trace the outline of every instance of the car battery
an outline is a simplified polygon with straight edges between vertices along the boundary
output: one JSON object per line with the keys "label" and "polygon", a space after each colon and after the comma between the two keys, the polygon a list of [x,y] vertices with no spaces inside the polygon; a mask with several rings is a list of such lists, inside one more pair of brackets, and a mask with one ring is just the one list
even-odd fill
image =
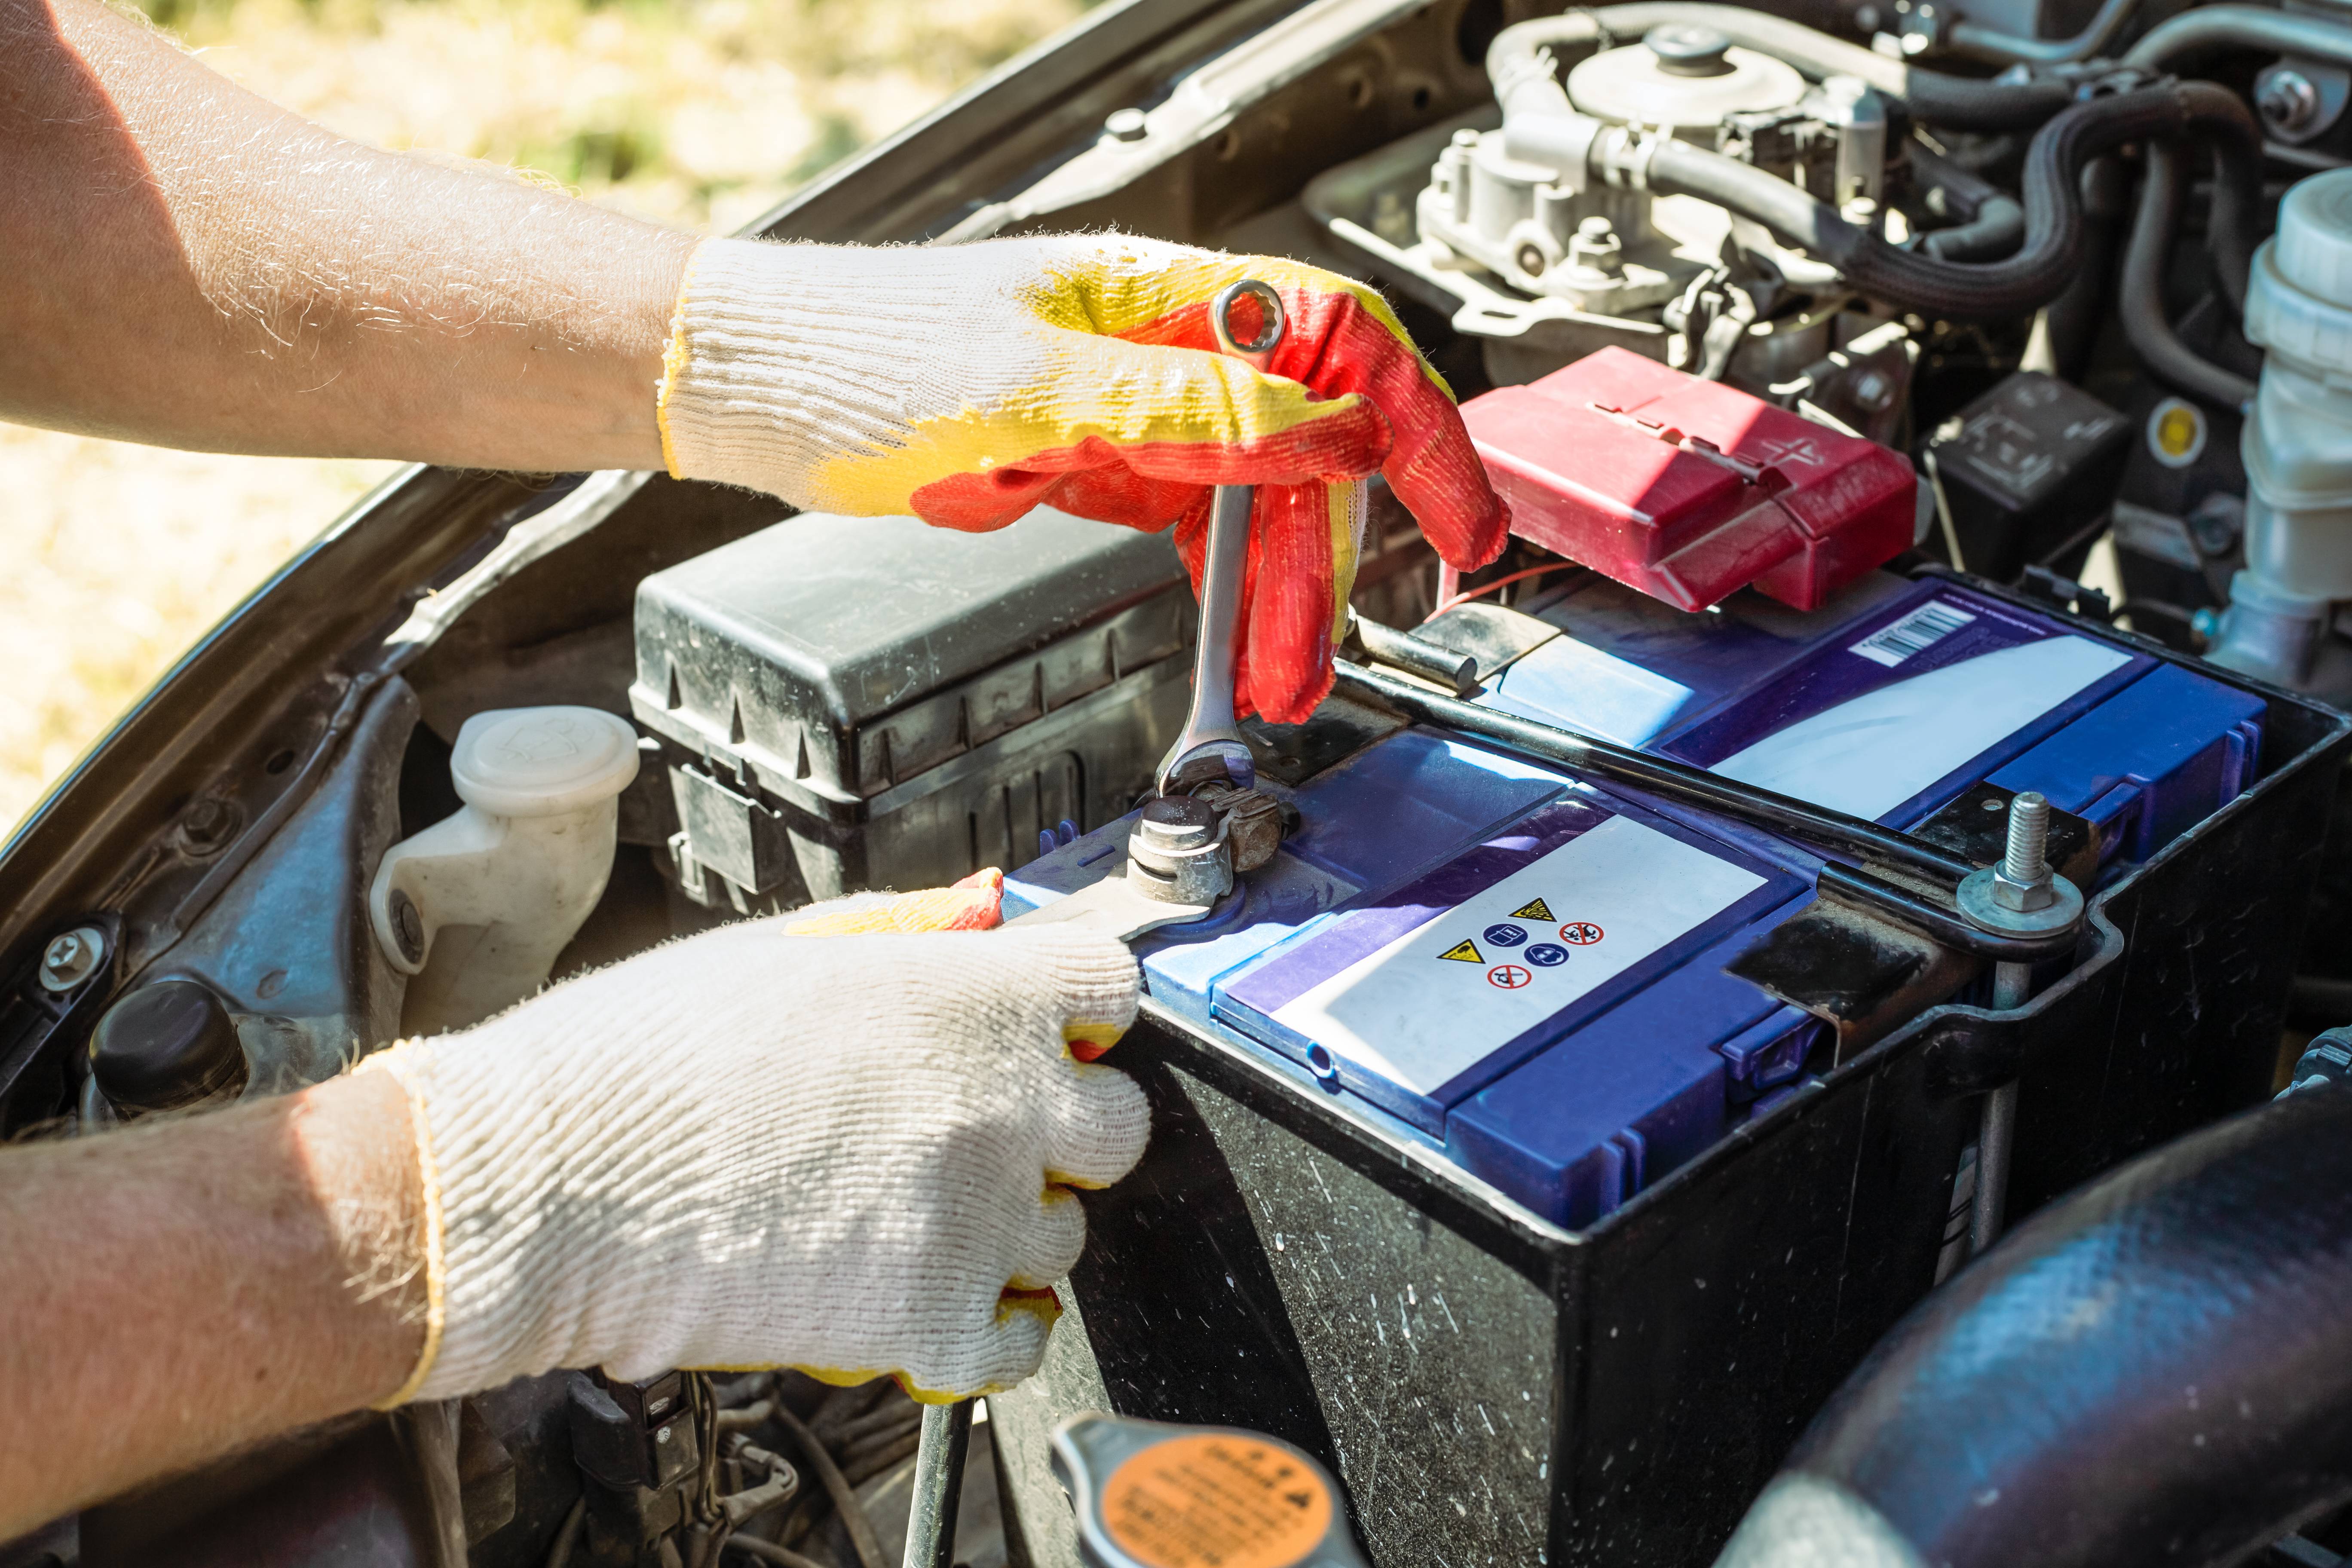
{"label": "car battery", "polygon": [[[1912,584],[1874,573],[1818,613],[1794,616],[1747,597],[1699,616],[1589,582],[1570,584],[1530,605],[1529,617],[1560,630],[1496,673],[1479,700],[1505,710],[1649,749],[1759,786],[1897,826],[1914,827],[1981,781],[2041,794],[2101,829],[2103,859],[2144,860],[2171,837],[2234,797],[2255,775],[2262,742],[2262,700],[2116,641],[2092,637],[2068,617],[2022,607],[1940,578]],[[1445,644],[1444,618],[1421,634]]]}
{"label": "car battery", "polygon": [[1916,485],[1908,461],[1870,440],[1836,432],[1722,384],[1704,381],[1621,348],[1609,347],[1529,384],[1498,388],[1464,405],[1463,417],[1498,491],[1512,505],[1512,532],[1688,611],[1706,607],[1748,585],[1799,609],[1815,609],[1840,587],[1911,546],[1916,528]]}
{"label": "car battery", "polygon": [[[1301,829],[1230,909],[1198,925],[1156,932],[1137,943],[1151,994],[1165,1005],[1228,1029],[1319,1088],[1360,1101],[1558,1223],[1590,1223],[1714,1142],[1758,1093],[1795,1077],[1822,1026],[1721,966],[1808,894],[1810,858],[1792,851],[1778,863],[1560,773],[1412,729],[1386,738],[1288,794]],[[1007,879],[1008,916],[1047,903],[1097,878],[1124,845],[1125,821],[1055,850]]]}
{"label": "car battery", "polygon": [[663,742],[679,826],[670,842],[672,869],[688,895],[721,910],[772,910],[863,889],[938,886],[987,865],[1014,867],[1037,854],[1040,831],[1092,826],[1121,815],[1143,790],[1182,722],[1197,611],[1171,540],[1039,509],[1002,531],[976,534],[933,529],[914,519],[801,514],[643,580],[635,598],[634,716]]}
{"label": "car battery", "polygon": [[[1154,1126],[1141,1165],[1086,1205],[1089,1237],[1040,1374],[990,1402],[1009,1501],[1033,1562],[1053,1564],[1069,1510],[1049,1471],[1052,1424],[1080,1410],[1273,1431],[1333,1469],[1370,1561],[1670,1564],[1709,1561],[1804,1426],[1880,1336],[1933,1286],[1988,1088],[2019,1080],[2010,1212],[2018,1217],[2135,1152],[2265,1096],[2319,844],[2352,721],[2287,694],[2264,693],[1974,583],[1868,577],[1811,616],[1741,595],[1710,615],[1649,614],[1582,574],[1556,595],[1581,658],[1622,664],[1608,710],[1655,752],[1681,742],[1718,762],[1904,679],[2076,637],[2091,647],[2045,654],[2026,713],[1958,763],[1926,758],[1873,785],[1898,818],[1969,778],[2020,778],[2109,816],[2116,857],[2093,893],[2083,946],[2018,1013],[1929,1001],[1841,1061],[1802,1016],[1726,967],[1814,910],[1808,850],[1628,789],[1334,702],[1309,725],[1261,733],[1260,780],[1298,816],[1280,853],[1204,921],[1138,940],[1150,995],[1110,1058],[1145,1089]],[[1010,876],[1008,913],[1075,891],[1122,848],[1113,822]],[[1632,956],[1574,995],[1537,991],[1623,933]],[[1669,915],[1647,933],[1571,900],[1607,895]],[[1650,884],[1628,889],[1607,836],[1623,836]],[[1469,1005],[1477,986],[1524,1014]],[[1564,683],[1556,721],[1583,721]],[[1838,658],[1885,673],[1840,679]],[[1576,867],[1565,890],[1534,883]],[[1519,688],[1514,663],[1488,689]]]}

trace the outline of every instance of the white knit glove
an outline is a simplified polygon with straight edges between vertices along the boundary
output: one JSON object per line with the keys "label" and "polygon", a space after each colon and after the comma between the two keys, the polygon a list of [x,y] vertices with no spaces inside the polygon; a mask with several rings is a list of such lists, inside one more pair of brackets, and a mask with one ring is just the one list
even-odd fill
{"label": "white knit glove", "polygon": [[1119,942],[1063,927],[819,938],[786,934],[792,916],[738,925],[674,943],[561,986],[464,1034],[403,1043],[361,1067],[394,1075],[408,1094],[425,1184],[428,1323],[419,1366],[390,1403],[454,1396],[557,1367],[603,1366],[624,1379],[677,1367],[801,1366],[834,1382],[892,1373],[934,1396],[1010,1387],[1037,1367],[1056,1308],[1047,1287],[1079,1258],[1085,1221],[1070,1187],[1108,1185],[1140,1158],[1150,1121],[1142,1092],[1117,1069],[1074,1060],[1067,1041],[1099,1048],[1133,1020],[1139,986],[1136,963]]}

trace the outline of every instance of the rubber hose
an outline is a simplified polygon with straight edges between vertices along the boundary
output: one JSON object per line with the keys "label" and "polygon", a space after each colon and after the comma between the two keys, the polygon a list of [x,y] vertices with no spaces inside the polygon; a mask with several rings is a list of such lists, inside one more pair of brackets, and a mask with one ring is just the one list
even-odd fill
{"label": "rubber hose", "polygon": [[2128,342],[2151,374],[2177,390],[2225,407],[2240,409],[2253,399],[2254,384],[2195,354],[2175,332],[2164,307],[2164,271],[2175,235],[2186,179],[2179,150],[2168,139],[2148,143],[2142,195],[2125,255],[2117,309]]}
{"label": "rubber hose", "polygon": [[2024,210],[2019,203],[1979,175],[1935,153],[1928,146],[1915,138],[1907,149],[1915,184],[1943,194],[1949,215],[1960,220],[1946,228],[1927,232],[1920,238],[1919,248],[1944,261],[1977,261],[1996,259],[2014,253],[2024,234]]}
{"label": "rubber hose", "polygon": [[2069,287],[2041,313],[2041,328],[2052,371],[2063,380],[2081,381],[2104,322],[2122,247],[2124,221],[2130,210],[2129,184],[2119,155],[2111,154],[2092,161],[2080,182],[2086,222],[2084,260]]}
{"label": "rubber hose", "polygon": [[2152,71],[2179,72],[2189,64],[2214,55],[2235,51],[2294,54],[2352,65],[2352,29],[2318,16],[2242,5],[2219,5],[2187,11],[2155,26],[2126,53],[2122,64]]}
{"label": "rubber hose", "polygon": [[1963,19],[1955,24],[1949,36],[1954,50],[1981,59],[2005,64],[2026,63],[2063,64],[2090,59],[2106,47],[2134,11],[2137,0],[2105,0],[2099,11],[2084,28],[2071,38],[2053,40],[2020,37]]}
{"label": "rubber hose", "polygon": [[[2063,293],[2082,259],[2084,222],[2078,180],[2085,163],[2126,142],[2198,131],[2260,144],[2251,114],[2233,94],[2213,84],[2168,82],[2078,104],[2051,121],[2030,143],[2022,174],[2026,237],[2015,256],[1984,266],[1956,263],[1892,246],[1874,231],[1848,222],[1832,208],[1769,173],[1715,153],[1670,140],[1654,142],[1643,177],[1654,190],[1697,196],[1760,223],[1778,237],[1836,266],[1858,293],[1932,317],[1978,321],[2006,320],[2040,308]],[[2246,210],[2231,220],[2251,233],[2259,182],[2227,195]],[[1595,144],[1596,158],[1611,147],[1606,139]]]}
{"label": "rubber hose", "polygon": [[2160,1147],[2042,1210],[1895,1326],[1816,1418],[1718,1560],[1718,1568],[1788,1568],[1822,1563],[2000,1568],[2231,1562],[2352,1492],[2352,1089],[2332,1087],[2296,1094]]}
{"label": "rubber hose", "polygon": [[1981,203],[1975,216],[1963,224],[1923,235],[1919,249],[1937,259],[1957,262],[1993,261],[2016,253],[2023,238],[2026,227],[2024,207],[2006,195],[1995,195]]}
{"label": "rubber hose", "polygon": [[1958,130],[1998,131],[2032,128],[2050,119],[2073,102],[2073,89],[2065,81],[2047,80],[2013,84],[1958,77],[1917,68],[1787,20],[1745,7],[1674,0],[1643,0],[1531,20],[1503,29],[1487,50],[1487,72],[1507,110],[1507,83],[1526,79],[1545,47],[1598,43],[1602,36],[1633,40],[1664,24],[1691,24],[1713,28],[1738,46],[1782,59],[1816,79],[1830,75],[1853,75],[1906,105],[1914,120]]}

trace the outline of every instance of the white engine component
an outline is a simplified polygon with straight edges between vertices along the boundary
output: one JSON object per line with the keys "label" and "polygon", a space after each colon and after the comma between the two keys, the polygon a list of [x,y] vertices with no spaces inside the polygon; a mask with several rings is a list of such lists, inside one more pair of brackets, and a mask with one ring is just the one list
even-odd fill
{"label": "white engine component", "polygon": [[1731,46],[1721,33],[1697,26],[1672,25],[1654,28],[1640,44],[1596,52],[1570,69],[1565,85],[1576,109],[1612,123],[1641,125],[1713,145],[1723,120],[1735,113],[1793,109],[1807,92],[1804,79],[1793,67],[1769,56]]}
{"label": "white engine component", "polygon": [[2276,232],[2255,254],[2243,314],[2246,337],[2268,352],[2241,444],[2248,481],[2245,566],[2234,575],[2213,662],[2284,683],[2298,684],[2310,675],[2335,603],[2352,599],[2352,169],[2315,174],[2293,186],[2281,204]]}
{"label": "white engine component", "polygon": [[593,708],[553,706],[483,711],[465,721],[450,760],[452,781],[465,805],[459,812],[388,849],[372,884],[370,912],[376,938],[393,965],[411,977],[403,1011],[404,1033],[425,1036],[474,1024],[536,991],[604,893],[615,848],[619,795],[634,779],[639,767],[635,731],[626,721]]}
{"label": "white engine component", "polygon": [[[1763,393],[1805,381],[1811,395],[1849,331],[1871,324],[1848,315],[1843,279],[1829,263],[1780,245],[1766,229],[1699,197],[1651,190],[1646,172],[1655,148],[1670,139],[1724,152],[1839,205],[1853,222],[1876,223],[1889,149],[1887,105],[1864,81],[1835,75],[1814,86],[1785,61],[1732,45],[1721,31],[1697,25],[1653,27],[1638,44],[1600,51],[1573,67],[1564,88],[1543,53],[1495,81],[1502,124],[1481,113],[1420,133],[1311,181],[1302,202],[1338,240],[1367,254],[1410,291],[1450,313],[1455,331],[1483,341],[1488,377],[1499,384],[1532,380],[1602,346],[1616,345]],[[1890,435],[1901,411],[1862,416],[1874,439]]]}

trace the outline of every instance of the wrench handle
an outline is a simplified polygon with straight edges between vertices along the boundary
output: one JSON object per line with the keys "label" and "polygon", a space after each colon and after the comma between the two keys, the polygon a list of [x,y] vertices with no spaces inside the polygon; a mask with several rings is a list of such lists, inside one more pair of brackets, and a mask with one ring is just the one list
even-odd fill
{"label": "wrench handle", "polygon": [[1234,722],[1233,700],[1255,486],[1231,485],[1216,487],[1204,554],[1200,634],[1196,651],[1195,687],[1200,695],[1199,718],[1229,729]]}

